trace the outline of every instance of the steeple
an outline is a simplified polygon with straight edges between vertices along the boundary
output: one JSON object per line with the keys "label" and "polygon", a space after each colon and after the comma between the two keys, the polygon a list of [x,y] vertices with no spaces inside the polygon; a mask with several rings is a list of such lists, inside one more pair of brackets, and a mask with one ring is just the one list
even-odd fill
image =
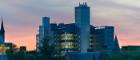
{"label": "steeple", "polygon": [[1,16],[1,24],[0,37],[0,43],[4,43],[5,41],[5,31],[3,22],[3,18]]}
{"label": "steeple", "polygon": [[115,40],[118,44],[118,39],[116,34],[115,36]]}
{"label": "steeple", "polygon": [[116,34],[115,36],[114,43],[114,51],[119,52],[120,51],[118,39]]}
{"label": "steeple", "polygon": [[5,32],[3,21],[3,18],[1,16],[1,32]]}

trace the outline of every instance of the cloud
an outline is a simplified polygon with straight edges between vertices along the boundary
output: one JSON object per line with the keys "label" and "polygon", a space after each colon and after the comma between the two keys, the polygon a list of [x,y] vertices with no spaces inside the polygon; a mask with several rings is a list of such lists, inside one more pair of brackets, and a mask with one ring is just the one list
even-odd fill
{"label": "cloud", "polygon": [[131,6],[135,7],[140,8],[140,3],[139,5],[140,0],[115,0],[115,2],[123,5]]}
{"label": "cloud", "polygon": [[[74,22],[74,7],[78,5],[79,3],[80,2],[87,1],[89,6],[91,7],[91,24],[98,26],[99,25],[112,25],[116,27],[116,34],[120,35],[119,36],[119,41],[121,45],[134,44],[136,43],[133,41],[136,41],[140,43],[140,41],[137,40],[140,39],[140,36],[137,34],[140,34],[140,27],[139,29],[140,23],[140,17],[139,19],[140,13],[140,7],[138,2],[140,1],[136,0],[1,0],[0,3],[0,15],[4,17],[4,20],[6,28],[7,35],[6,37],[8,41],[11,41],[17,43],[15,44],[19,44],[21,42],[19,41],[24,42],[19,45],[24,45],[28,46],[28,49],[32,49],[35,47],[35,35],[37,32],[37,30],[40,23],[41,25],[41,17],[44,16],[50,16],[51,18],[51,22],[56,22],[60,23],[62,22],[69,23]],[[30,43],[34,43],[33,45],[29,45],[28,42],[29,41]],[[128,43],[125,42],[128,41]],[[32,42],[33,40],[34,42]],[[26,33],[23,33],[24,32]],[[131,42],[133,43],[130,43]]]}
{"label": "cloud", "polygon": [[104,3],[102,6],[101,4],[94,7],[96,8],[93,9],[94,13],[94,18],[92,19],[95,19],[95,25],[112,25],[116,27],[116,32],[119,36],[119,41],[121,46],[124,45],[140,45],[140,44],[137,43],[140,43],[139,38],[140,40],[140,36],[137,34],[140,34],[140,27],[139,29],[140,23],[139,25],[140,21],[140,18],[138,17],[140,14],[140,13],[137,12],[140,12],[140,9],[137,4],[138,0],[137,2],[132,0],[130,0],[134,2],[132,3],[135,3],[136,6],[130,4],[125,0],[125,2],[121,3],[122,0],[120,2],[116,2],[119,0],[115,0],[110,2],[113,2],[111,3],[107,3],[109,4]]}

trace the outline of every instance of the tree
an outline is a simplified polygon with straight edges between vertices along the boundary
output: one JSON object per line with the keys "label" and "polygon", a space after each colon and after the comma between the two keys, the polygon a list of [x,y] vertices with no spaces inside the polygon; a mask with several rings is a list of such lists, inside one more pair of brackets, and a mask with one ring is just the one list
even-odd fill
{"label": "tree", "polygon": [[54,46],[53,45],[49,45],[50,38],[48,37],[50,36],[46,36],[43,40],[43,45],[41,49],[41,53],[43,58],[42,60],[53,60],[53,56],[52,58],[54,50]]}

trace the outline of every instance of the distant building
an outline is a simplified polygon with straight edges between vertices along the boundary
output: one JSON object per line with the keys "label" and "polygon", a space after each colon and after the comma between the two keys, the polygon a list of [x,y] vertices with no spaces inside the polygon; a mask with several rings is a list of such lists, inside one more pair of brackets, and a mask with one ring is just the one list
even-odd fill
{"label": "distant building", "polygon": [[44,41],[43,41],[46,36],[50,36],[50,18],[48,17],[42,17],[42,25],[39,26],[39,32],[36,36],[36,48],[39,53],[40,51],[41,46],[42,47]]}
{"label": "distant building", "polygon": [[26,51],[26,46],[20,46],[19,51],[23,51],[25,54],[27,50]]}
{"label": "distant building", "polygon": [[90,7],[86,4],[88,3],[82,3],[84,4],[79,4],[79,6],[76,6],[75,9],[75,23],[66,24],[62,23],[58,24],[54,23],[50,23],[50,18],[48,17],[43,17],[42,22],[42,23],[39,27],[39,32],[36,36],[37,44],[37,51],[40,51],[40,49],[43,45],[45,39],[48,40],[46,45],[53,46],[54,46],[55,53],[54,51],[52,52],[54,56],[61,56],[72,59],[73,60],[73,57],[76,60],[80,59],[83,60],[100,60],[98,59],[100,56],[100,52],[108,52],[110,53],[116,51],[120,51],[117,37],[114,37],[114,27],[112,26],[105,26],[95,27],[91,25],[90,24]]}
{"label": "distant building", "polygon": [[10,56],[8,56],[14,54],[16,52],[15,48],[16,46],[14,44],[10,43],[2,43],[4,44],[0,44],[0,60],[8,60],[14,58]]}
{"label": "distant building", "polygon": [[[3,50],[3,53],[5,50],[5,53],[1,54],[4,55],[6,54],[6,55],[10,53],[15,53],[16,51],[16,45],[12,43],[3,43],[5,44],[0,44],[0,47],[4,47],[1,49],[0,50]],[[9,52],[7,53],[6,52],[7,50]],[[2,52],[1,51],[1,53],[2,53]]]}
{"label": "distant building", "polygon": [[87,52],[87,50],[89,46],[90,32],[90,8],[87,4],[86,2],[82,4],[79,4],[79,6],[75,7],[75,21],[77,28],[78,26],[77,32],[80,37],[79,36],[80,44],[80,51],[83,52]]}
{"label": "distant building", "polygon": [[5,31],[3,22],[3,18],[1,24],[0,37],[0,44],[5,42]]}
{"label": "distant building", "polygon": [[78,36],[76,33],[76,28],[75,24],[59,24],[58,27],[59,33],[58,34],[59,38],[57,39],[59,39],[59,43],[61,56],[63,56],[69,53],[74,53],[75,51],[75,53],[79,51],[79,42],[77,38]]}
{"label": "distant building", "polygon": [[140,51],[140,46],[136,46],[130,45],[132,46],[122,46],[121,50],[124,51]]}
{"label": "distant building", "polygon": [[42,20],[42,26],[44,38],[48,33],[49,35],[50,29],[50,18],[48,17],[43,17]]}
{"label": "distant building", "polygon": [[39,32],[36,36],[36,48],[37,52],[40,52],[40,48],[42,48],[43,38],[44,40],[43,28],[41,24],[39,27],[39,31],[37,32]]}
{"label": "distant building", "polygon": [[37,34],[36,37],[36,48],[37,52],[39,52],[41,47],[39,38],[39,34]]}
{"label": "distant building", "polygon": [[15,45],[12,43],[5,43],[5,31],[4,27],[3,18],[1,18],[1,23],[0,36],[0,60],[10,60],[8,58],[10,57],[7,55],[15,53],[16,50],[13,49],[15,49]]}
{"label": "distant building", "polygon": [[115,41],[116,37],[114,40],[114,27],[112,26],[102,26],[98,27],[92,27],[91,33],[90,46],[89,51],[95,51],[108,52],[113,52],[114,48],[115,49],[119,50],[118,42],[116,39]]}
{"label": "distant building", "polygon": [[[66,53],[77,52],[79,51],[79,42],[78,37],[79,37],[76,32],[76,28],[77,29],[75,24],[74,23],[70,24],[62,24],[64,23],[59,24],[51,23],[50,26],[50,30],[48,34],[45,34],[49,36],[44,37],[42,38],[49,38],[48,45],[52,45],[55,46],[56,52],[56,54],[61,54],[59,55],[64,56]],[[42,31],[44,30],[41,30],[41,26],[40,25],[40,29],[39,32],[40,30],[39,34],[36,35],[37,43],[36,47],[37,45],[37,51],[40,51],[41,46],[42,48],[43,42],[42,40],[44,40],[40,38],[43,36],[39,36],[42,35]]]}

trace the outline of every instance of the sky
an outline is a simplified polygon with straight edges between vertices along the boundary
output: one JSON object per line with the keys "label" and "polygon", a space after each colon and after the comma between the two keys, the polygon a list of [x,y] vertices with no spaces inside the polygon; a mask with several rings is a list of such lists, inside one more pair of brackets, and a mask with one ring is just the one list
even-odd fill
{"label": "sky", "polygon": [[27,49],[30,50],[34,50],[35,48],[36,39],[36,35],[38,32],[38,27],[41,23],[41,20],[43,16],[48,16],[51,18],[51,22],[54,23],[73,23],[74,21],[74,7],[77,6],[78,6],[79,2],[87,2],[88,4],[91,8],[91,24],[95,26],[104,26],[102,25],[111,26],[115,26],[115,33],[118,37],[120,46],[129,45],[140,45],[140,27],[139,29],[140,23],[140,0],[0,0],[0,16],[3,16],[6,33],[6,42],[12,42],[18,46],[27,46]]}

